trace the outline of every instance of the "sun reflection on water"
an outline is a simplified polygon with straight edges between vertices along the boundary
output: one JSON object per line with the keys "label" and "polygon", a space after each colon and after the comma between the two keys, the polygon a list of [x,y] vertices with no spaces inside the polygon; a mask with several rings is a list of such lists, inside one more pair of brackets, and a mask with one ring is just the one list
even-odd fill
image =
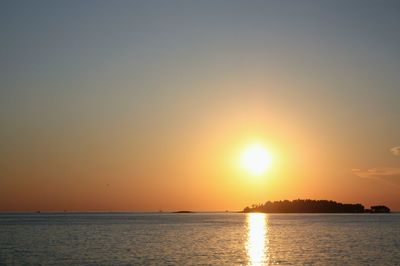
{"label": "sun reflection on water", "polygon": [[268,264],[268,242],[267,235],[268,231],[267,226],[267,218],[266,214],[260,213],[247,213],[247,219],[248,237],[246,246],[248,259],[248,265],[264,265]]}

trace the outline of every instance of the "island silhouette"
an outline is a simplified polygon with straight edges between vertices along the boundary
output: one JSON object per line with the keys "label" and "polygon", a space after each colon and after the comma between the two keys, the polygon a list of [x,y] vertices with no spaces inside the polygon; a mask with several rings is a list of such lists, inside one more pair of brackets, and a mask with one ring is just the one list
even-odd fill
{"label": "island silhouette", "polygon": [[274,213],[389,213],[391,209],[383,205],[371,206],[371,208],[367,209],[361,204],[347,204],[334,201],[330,200],[321,200],[301,199],[297,199],[292,201],[287,200],[275,201],[268,201],[263,204],[254,204],[250,207],[245,207],[242,212],[245,213],[253,212]]}

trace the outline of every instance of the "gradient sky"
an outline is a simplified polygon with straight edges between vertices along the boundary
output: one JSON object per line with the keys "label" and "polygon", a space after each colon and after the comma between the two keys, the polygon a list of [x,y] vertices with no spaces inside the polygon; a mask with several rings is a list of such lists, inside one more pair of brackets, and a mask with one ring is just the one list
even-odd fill
{"label": "gradient sky", "polygon": [[[383,204],[400,211],[400,1],[316,1],[0,1],[0,211],[42,210],[125,210],[129,211],[180,210],[239,210],[248,205],[269,200],[305,198],[327,199],[367,205]],[[253,178],[239,168],[237,162],[242,150],[251,142],[262,142],[274,156],[272,168],[263,177]]]}

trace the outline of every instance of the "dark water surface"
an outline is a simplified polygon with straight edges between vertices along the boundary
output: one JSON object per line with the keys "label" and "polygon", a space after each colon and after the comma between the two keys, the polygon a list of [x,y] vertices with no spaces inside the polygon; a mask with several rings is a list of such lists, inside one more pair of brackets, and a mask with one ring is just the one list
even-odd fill
{"label": "dark water surface", "polygon": [[69,213],[65,214],[0,214],[0,265],[271,265],[400,265],[400,214],[267,214],[199,213],[195,214],[139,213]]}

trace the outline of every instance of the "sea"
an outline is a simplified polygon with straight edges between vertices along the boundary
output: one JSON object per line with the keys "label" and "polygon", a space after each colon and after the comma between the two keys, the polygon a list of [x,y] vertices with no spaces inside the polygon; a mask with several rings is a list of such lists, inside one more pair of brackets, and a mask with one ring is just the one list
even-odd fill
{"label": "sea", "polygon": [[0,265],[400,265],[400,213],[382,214],[291,214],[233,213],[44,213],[1,213],[0,218]]}

